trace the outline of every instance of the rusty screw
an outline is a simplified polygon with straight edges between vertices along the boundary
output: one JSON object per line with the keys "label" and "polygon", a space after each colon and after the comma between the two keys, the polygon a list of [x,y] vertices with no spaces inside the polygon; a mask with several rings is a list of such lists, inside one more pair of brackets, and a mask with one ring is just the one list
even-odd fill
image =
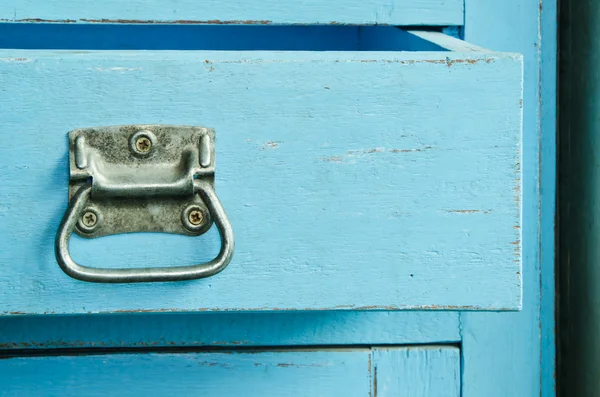
{"label": "rusty screw", "polygon": [[202,211],[194,209],[195,210],[190,211],[188,215],[188,219],[191,224],[195,226],[201,225],[204,221],[204,215]]}
{"label": "rusty screw", "polygon": [[135,146],[138,152],[140,153],[144,153],[144,154],[149,152],[152,146],[152,142],[151,141],[148,137],[144,136],[141,136],[136,139]]}
{"label": "rusty screw", "polygon": [[97,216],[94,212],[90,211],[86,211],[82,217],[81,221],[84,226],[88,228],[93,228],[97,223]]}

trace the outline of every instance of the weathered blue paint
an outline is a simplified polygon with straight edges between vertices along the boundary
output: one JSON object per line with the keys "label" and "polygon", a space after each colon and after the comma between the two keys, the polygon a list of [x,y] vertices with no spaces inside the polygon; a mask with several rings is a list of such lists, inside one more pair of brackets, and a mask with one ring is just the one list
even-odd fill
{"label": "weathered blue paint", "polygon": [[[520,207],[521,60],[519,55],[474,51],[465,45],[462,52],[62,52],[5,50],[0,52],[0,82],[5,94],[0,99],[3,112],[1,129],[11,143],[0,148],[2,161],[0,229],[5,236],[0,265],[0,290],[5,292],[0,308],[1,313],[55,314],[140,311],[393,309],[436,309],[511,310],[521,306]],[[113,285],[90,284],[71,279],[57,267],[53,254],[53,235],[66,205],[66,132],[83,126],[153,123],[205,125],[217,129],[216,190],[230,218],[236,238],[235,256],[225,271],[208,279],[177,283]],[[108,237],[87,241],[73,237],[71,252],[75,260],[91,267],[156,266],[202,262],[215,256],[220,243],[215,231],[199,238],[141,234]],[[469,94],[456,95],[457,88]]]}
{"label": "weathered blue paint", "polygon": [[[549,397],[554,395],[554,379],[550,375],[554,371],[553,256],[554,178],[554,99],[555,91],[553,58],[555,54],[556,0],[482,2],[467,0],[466,39],[495,50],[517,51],[525,54],[525,146],[528,150],[524,166],[525,222],[524,238],[532,243],[525,249],[524,290],[523,312],[518,313],[460,314],[464,369],[463,396],[540,396]],[[144,340],[152,344],[163,334],[166,341],[204,344],[203,340],[210,341],[230,322],[232,327],[241,327],[239,334],[222,332],[228,341],[242,340],[238,337],[248,327],[249,345],[263,341],[308,344],[339,338],[339,343],[374,343],[369,340],[405,343],[412,331],[418,341],[424,336],[415,329],[425,329],[425,343],[436,337],[430,330],[438,326],[440,341],[448,336],[440,329],[457,326],[457,313],[426,312],[352,313],[305,313],[215,314],[219,319],[213,329],[208,324],[213,315],[195,314],[183,320],[186,315],[116,315],[88,318],[75,316],[44,318],[0,318],[0,329],[7,341],[50,341],[46,347],[62,347],[56,336],[66,335],[68,341],[79,341],[81,346],[90,346],[97,342],[99,346],[140,346]],[[198,332],[179,333],[169,326],[198,326]],[[107,337],[102,337],[114,324],[118,328]],[[133,337],[127,333],[127,323],[133,324],[129,332],[138,334]],[[75,328],[69,334],[63,328]],[[24,327],[37,328],[35,333]],[[438,322],[445,317],[449,323]],[[46,1],[37,8],[45,8]],[[34,4],[30,1],[17,4]]]}
{"label": "weathered blue paint", "polygon": [[[415,349],[381,348],[373,350],[373,374],[375,386],[373,396],[378,397],[460,397],[460,352],[458,348],[438,347],[424,347]],[[414,385],[423,385],[418,387]]]}
{"label": "weathered blue paint", "polygon": [[349,349],[344,350],[225,353],[213,352],[178,354],[131,354],[53,357],[26,357],[0,360],[0,393],[4,396],[105,396],[107,392],[125,396],[169,395],[188,396],[235,396],[239,395],[274,396],[349,396],[366,397],[377,396],[424,397],[437,396],[458,397],[460,386],[459,368],[460,364],[459,350],[454,347],[402,347],[398,348]]}
{"label": "weathered blue paint", "polygon": [[465,40],[500,51],[518,51],[524,55],[525,63],[524,93],[523,182],[523,266],[524,298],[522,311],[518,313],[461,313],[463,348],[463,397],[555,396],[554,361],[554,207],[556,190],[555,173],[556,64],[556,0],[510,0],[499,2],[486,2],[466,0]]}
{"label": "weathered blue paint", "polygon": [[39,21],[58,22],[127,23],[157,23],[176,22],[180,23],[243,24],[379,24],[402,25],[463,25],[464,0],[324,0],[244,0],[231,1],[209,0],[181,0],[175,1],[153,0],[130,0],[126,2],[119,0],[3,0],[0,10],[0,21],[16,21],[35,22]]}
{"label": "weathered blue paint", "polygon": [[218,313],[180,313],[121,315],[52,316],[12,316],[0,317],[0,349],[32,349],[114,347],[220,346],[283,346],[338,345],[457,343],[461,340],[459,331],[458,312],[421,312],[415,311],[393,312],[347,312]]}

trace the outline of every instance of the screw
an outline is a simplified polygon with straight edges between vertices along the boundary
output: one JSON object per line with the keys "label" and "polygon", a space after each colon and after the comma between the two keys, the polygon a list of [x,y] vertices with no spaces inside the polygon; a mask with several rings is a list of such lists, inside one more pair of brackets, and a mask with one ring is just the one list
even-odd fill
{"label": "screw", "polygon": [[97,221],[97,216],[94,212],[90,211],[87,211],[82,217],[81,222],[82,220],[83,225],[89,228],[93,228],[96,225]]}
{"label": "screw", "polygon": [[210,228],[212,222],[210,216],[205,208],[197,203],[194,203],[189,205],[182,211],[181,216],[181,221],[184,227],[190,231],[199,234],[203,233]]}
{"label": "screw", "polygon": [[156,143],[156,138],[154,134],[150,131],[146,130],[142,130],[133,134],[129,139],[129,149],[133,155],[139,158],[143,158],[149,156],[152,152]]}
{"label": "screw", "polygon": [[87,233],[91,233],[98,227],[102,220],[101,216],[96,209],[92,208],[86,208],[83,214],[79,219],[77,223],[78,227],[81,232]]}
{"label": "screw", "polygon": [[197,226],[203,223],[204,219],[204,215],[202,211],[193,209],[195,210],[190,211],[188,215],[188,219],[191,224],[195,226]]}
{"label": "screw", "polygon": [[152,144],[149,138],[145,136],[142,136],[138,137],[135,143],[136,149],[141,153],[147,153],[150,151]]}

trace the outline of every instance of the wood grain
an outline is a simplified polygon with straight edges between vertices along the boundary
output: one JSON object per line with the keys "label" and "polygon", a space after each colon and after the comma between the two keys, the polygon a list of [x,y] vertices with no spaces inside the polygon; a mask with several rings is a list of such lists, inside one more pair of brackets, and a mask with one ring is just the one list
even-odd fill
{"label": "wood grain", "polygon": [[385,24],[396,25],[463,25],[464,4],[462,0],[331,0],[327,1],[315,0],[259,0],[243,1],[191,0],[166,1],[156,0],[132,0],[125,2],[118,0],[4,0],[0,9],[0,20],[8,22],[69,22],[92,23],[199,23],[222,24]]}
{"label": "wood grain", "polygon": [[[80,313],[145,311],[383,309],[519,309],[521,300],[520,251],[520,197],[521,59],[515,54],[430,52],[401,53],[223,52],[33,52],[10,50],[0,52],[1,130],[8,143],[0,149],[1,219],[0,290],[4,292],[2,313]],[[208,279],[172,284],[96,285],[69,279],[55,264],[52,239],[66,205],[67,173],[66,131],[81,127],[131,123],[191,124],[212,127],[217,130],[216,189],[231,220],[236,238],[235,258],[225,272]],[[220,244],[216,232],[200,238],[137,234],[86,241],[72,239],[73,258],[90,266],[152,266],[196,263],[215,256]]]}

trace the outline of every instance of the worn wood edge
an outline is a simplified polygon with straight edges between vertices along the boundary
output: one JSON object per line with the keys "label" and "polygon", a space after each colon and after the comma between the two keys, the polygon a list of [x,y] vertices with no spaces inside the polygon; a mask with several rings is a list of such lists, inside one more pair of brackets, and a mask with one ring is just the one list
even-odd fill
{"label": "worn wood edge", "polygon": [[170,60],[224,63],[232,62],[236,63],[292,62],[388,62],[404,64],[430,63],[450,66],[463,63],[471,64],[482,63],[491,63],[504,60],[522,62],[523,56],[517,53],[501,52],[484,52],[480,53],[472,51],[460,52],[448,51],[302,51],[174,51],[170,50],[160,51],[112,51],[102,50],[84,51],[62,50],[10,50],[2,49],[0,53],[0,62],[28,63],[40,60],[65,59],[69,58],[76,59],[95,60],[100,59],[104,60],[111,59],[120,60],[133,59],[166,61]]}
{"label": "worn wood edge", "polygon": [[353,24],[376,25],[435,26],[461,26],[464,22],[464,0],[404,0],[391,2],[383,0],[365,2],[357,0],[320,2],[315,0],[300,2],[288,1],[287,4],[274,0],[263,2],[229,2],[181,0],[176,2],[167,2],[154,0],[146,1],[137,0],[126,2],[118,0],[107,0],[92,2],[91,7],[79,0],[32,0],[25,2],[18,0],[6,0],[0,15],[0,22],[9,23],[57,23],[118,24],[199,24],[222,25],[242,24],[247,25],[267,25],[274,24],[297,25],[303,24],[338,25]]}
{"label": "worn wood edge", "polygon": [[451,305],[430,305],[426,306],[420,305],[412,305],[358,306],[350,305],[327,307],[290,308],[268,307],[253,307],[232,309],[212,308],[183,309],[171,308],[129,309],[104,311],[72,312],[61,312],[57,313],[52,311],[43,313],[23,311],[4,311],[0,312],[0,318],[3,316],[38,316],[89,315],[126,314],[183,313],[231,313],[298,312],[326,312],[355,311],[384,312],[389,311],[393,312],[404,311],[424,311],[433,312],[440,311],[444,312],[449,311],[474,312],[519,312],[522,308],[522,303],[514,307],[493,306]]}

